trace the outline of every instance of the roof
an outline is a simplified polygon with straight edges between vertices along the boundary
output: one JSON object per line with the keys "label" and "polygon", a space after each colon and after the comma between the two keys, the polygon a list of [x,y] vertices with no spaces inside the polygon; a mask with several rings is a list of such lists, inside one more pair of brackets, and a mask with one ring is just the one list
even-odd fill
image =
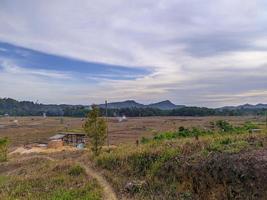
{"label": "roof", "polygon": [[65,134],[57,134],[49,138],[49,140],[56,140],[61,139],[65,137]]}
{"label": "roof", "polygon": [[54,140],[63,139],[65,136],[70,135],[85,136],[86,134],[85,133],[81,133],[69,132],[61,132],[49,138],[49,140]]}
{"label": "roof", "polygon": [[75,135],[84,136],[87,134],[83,133],[69,132],[61,132],[57,134],[64,135]]}

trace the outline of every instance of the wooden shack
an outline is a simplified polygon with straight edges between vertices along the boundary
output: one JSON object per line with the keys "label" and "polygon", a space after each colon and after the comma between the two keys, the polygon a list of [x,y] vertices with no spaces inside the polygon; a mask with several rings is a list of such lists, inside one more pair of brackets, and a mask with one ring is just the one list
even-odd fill
{"label": "wooden shack", "polygon": [[65,132],[62,133],[59,133],[49,138],[48,148],[50,145],[52,148],[61,146],[66,145],[77,146],[79,144],[85,144],[86,136],[86,134],[84,133]]}

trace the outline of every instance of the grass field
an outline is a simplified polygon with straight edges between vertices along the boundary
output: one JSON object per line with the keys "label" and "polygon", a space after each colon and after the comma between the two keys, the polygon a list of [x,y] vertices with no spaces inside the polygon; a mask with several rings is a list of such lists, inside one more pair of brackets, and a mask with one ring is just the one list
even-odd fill
{"label": "grass field", "polygon": [[[160,132],[177,130],[180,126],[189,127],[193,127],[210,128],[210,121],[215,121],[221,119],[226,120],[235,125],[241,124],[247,121],[250,121],[260,123],[264,123],[264,117],[146,117],[142,118],[128,118],[127,121],[120,122],[115,118],[109,118],[108,126],[110,142],[115,145],[123,143],[135,143],[136,140],[142,138],[143,136],[148,137]],[[80,118],[71,118],[65,117],[62,122],[61,118],[57,117],[49,117],[45,118],[39,117],[9,117],[3,118],[0,118],[0,137],[8,137],[11,141],[11,145],[14,146],[22,145],[35,142],[47,142],[47,138],[61,131],[73,131],[82,132],[82,124],[84,123],[84,119]]]}
{"label": "grass field", "polygon": [[[37,152],[29,154],[13,154],[8,157],[8,161],[0,164],[0,199],[55,199],[59,200],[84,199],[103,199],[107,200],[126,199],[136,200],[145,199],[217,200],[236,199],[266,199],[267,193],[266,174],[267,164],[267,131],[264,117],[247,116],[249,117],[160,117],[128,118],[127,121],[120,122],[115,118],[109,118],[109,130],[110,140],[116,147],[108,150],[104,149],[100,156],[96,157],[88,150],[79,151],[73,150]],[[46,118],[36,117],[9,117],[0,119],[0,137],[8,137],[11,142],[9,152],[21,145],[36,142],[46,142],[49,137],[61,131],[82,131],[83,118],[66,118],[50,117]],[[255,127],[262,131],[253,133],[249,131]],[[137,147],[136,139],[140,141]]]}
{"label": "grass field", "polygon": [[87,175],[84,168],[70,161],[64,160],[57,162],[51,159],[47,159],[46,157],[27,157],[22,160],[18,158],[2,165],[0,171],[0,199],[34,199],[39,200],[43,199],[64,200],[78,199],[83,200],[98,200],[102,199],[102,190],[96,180]]}

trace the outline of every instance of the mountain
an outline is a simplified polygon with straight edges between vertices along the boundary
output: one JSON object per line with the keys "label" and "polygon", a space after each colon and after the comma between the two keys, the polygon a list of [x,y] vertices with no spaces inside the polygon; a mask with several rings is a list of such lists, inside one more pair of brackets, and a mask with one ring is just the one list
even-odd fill
{"label": "mountain", "polygon": [[[125,100],[127,101],[117,102],[108,103],[108,108],[111,109],[115,109],[130,108],[141,108],[145,107],[145,105],[138,103],[133,100]],[[98,105],[98,107],[103,108],[105,108],[105,104],[102,104]]]}
{"label": "mountain", "polygon": [[[168,100],[160,102],[147,105],[141,104],[132,100],[127,100],[127,101],[108,103],[108,108],[113,110],[109,110],[108,113],[109,116],[114,116],[114,112],[120,115],[125,115],[130,117],[145,116],[225,116],[260,115],[264,115],[267,110],[267,104],[258,104],[256,105],[246,104],[238,106],[231,106],[214,109],[210,108],[200,107],[192,107],[177,105],[174,104]],[[75,105],[59,104],[61,105],[53,104],[44,104],[36,103],[28,101],[17,101],[13,99],[9,98],[0,98],[0,118],[7,115],[14,116],[42,116],[44,112],[48,116],[63,116],[82,117],[86,116],[92,106],[86,105]],[[100,114],[105,116],[105,104],[101,104],[97,106],[100,107]]]}
{"label": "mountain", "polygon": [[267,108],[267,104],[261,104],[253,105],[249,104],[245,104],[243,105],[237,106],[238,109],[266,109]]}
{"label": "mountain", "polygon": [[233,106],[226,106],[219,109],[230,110],[238,110],[242,109],[245,110],[249,110],[256,109],[254,110],[261,109],[267,109],[267,104],[258,104],[254,105],[250,104],[243,104],[245,105]]}
{"label": "mountain", "polygon": [[[114,102],[108,103],[108,108],[110,109],[114,109],[131,108],[153,108],[163,110],[172,110],[177,108],[181,108],[185,106],[177,105],[173,104],[171,101],[167,100],[156,103],[151,104],[147,105],[142,104],[138,103],[133,100],[128,100],[126,101],[118,102]],[[105,108],[105,104],[101,104],[97,106],[99,107],[102,108]]]}
{"label": "mountain", "polygon": [[163,110],[171,110],[184,107],[185,106],[177,105],[173,104],[171,101],[167,100],[163,101],[160,102],[147,105],[147,107],[160,109]]}
{"label": "mountain", "polygon": [[36,103],[29,101],[19,101],[9,98],[0,98],[0,116],[7,114],[13,116],[42,116],[44,112],[45,113],[49,116],[84,116],[86,112],[87,113],[88,109],[86,109],[86,107],[82,105],[69,105],[63,104],[59,105],[53,104],[42,104]]}

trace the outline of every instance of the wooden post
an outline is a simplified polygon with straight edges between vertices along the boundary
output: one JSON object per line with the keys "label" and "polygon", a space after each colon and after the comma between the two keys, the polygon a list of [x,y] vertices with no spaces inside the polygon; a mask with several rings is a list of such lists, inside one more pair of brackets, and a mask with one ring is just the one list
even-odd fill
{"label": "wooden post", "polygon": [[106,127],[107,141],[107,145],[109,149],[109,141],[108,128],[108,109],[107,111],[108,107],[107,100],[105,102],[105,108],[106,122]]}

